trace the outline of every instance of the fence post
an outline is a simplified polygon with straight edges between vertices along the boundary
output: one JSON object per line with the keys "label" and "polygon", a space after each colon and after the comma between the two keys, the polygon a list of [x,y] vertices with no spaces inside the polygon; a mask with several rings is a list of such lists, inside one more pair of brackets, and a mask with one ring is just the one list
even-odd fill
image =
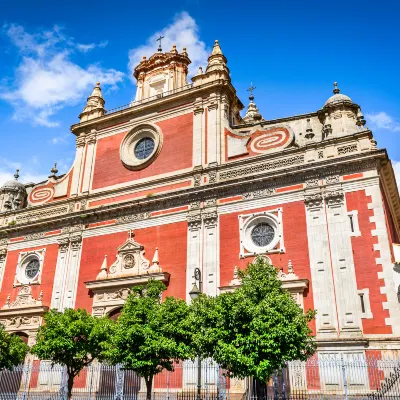
{"label": "fence post", "polygon": [[29,359],[25,365],[24,370],[25,375],[24,382],[24,386],[22,399],[24,399],[28,397],[28,380],[30,373],[29,375],[30,369],[30,361]]}
{"label": "fence post", "polygon": [[59,400],[64,400],[67,398],[68,376],[67,369],[65,366],[61,371],[61,378],[59,394]]}
{"label": "fence post", "polygon": [[123,399],[124,381],[124,371],[121,364],[117,364],[116,367],[116,384],[115,400],[121,400]]}
{"label": "fence post", "polygon": [[219,366],[218,371],[218,396],[219,400],[226,400],[226,375],[225,375],[223,370]]}
{"label": "fence post", "polygon": [[347,380],[345,366],[345,362],[342,353],[341,358],[342,372],[343,376],[344,388],[345,396],[345,400],[348,400],[348,395]]}

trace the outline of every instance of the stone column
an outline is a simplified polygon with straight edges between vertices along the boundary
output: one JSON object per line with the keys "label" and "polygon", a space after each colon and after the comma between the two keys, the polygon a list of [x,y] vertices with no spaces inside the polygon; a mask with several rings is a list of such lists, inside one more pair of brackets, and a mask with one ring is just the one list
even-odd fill
{"label": "stone column", "polygon": [[202,105],[201,99],[197,99],[200,100],[196,104],[194,110],[194,123],[193,132],[194,136],[193,141],[193,167],[202,166],[203,148],[203,121],[204,109]]}
{"label": "stone column", "polygon": [[79,185],[81,181],[82,167],[83,167],[84,157],[85,143],[84,134],[80,134],[83,135],[76,139],[76,154],[73,167],[74,167],[72,180],[71,185],[71,196],[77,196],[79,193]]}
{"label": "stone column", "polygon": [[344,198],[344,192],[340,189],[328,191],[324,194],[327,210],[328,228],[330,244],[333,274],[334,278],[340,333],[343,334],[358,335],[362,335],[359,297],[357,292],[357,288],[354,264],[351,241],[351,237],[348,233],[349,229],[349,223]]}
{"label": "stone column", "polygon": [[70,243],[68,237],[58,239],[59,249],[55,274],[53,288],[51,303],[50,308],[53,309],[62,310],[63,297],[65,284],[67,267],[68,263],[68,259]]}
{"label": "stone column", "polygon": [[73,308],[75,304],[76,296],[79,274],[81,253],[82,235],[80,234],[76,234],[70,237],[71,246],[68,266],[66,278],[65,293],[63,297],[63,309],[68,308]]}
{"label": "stone column", "polygon": [[218,104],[215,98],[212,102],[208,107],[208,123],[207,136],[208,134],[207,141],[207,162],[209,165],[216,164],[218,161],[217,154],[218,148],[219,132],[217,132],[218,122],[217,114],[218,110]]}
{"label": "stone column", "polygon": [[94,129],[87,137],[87,142],[86,159],[82,176],[83,183],[82,186],[82,193],[84,194],[89,192],[92,174],[93,172],[94,157],[96,144],[96,132]]}
{"label": "stone column", "polygon": [[203,292],[208,295],[215,296],[217,295],[217,291],[219,278],[218,274],[219,270],[218,249],[218,215],[216,210],[214,211],[207,211],[202,214],[204,225],[204,249],[203,272]]}
{"label": "stone column", "polygon": [[6,263],[7,249],[6,247],[0,247],[0,290],[1,292],[3,278],[4,274],[5,266]]}
{"label": "stone column", "polygon": [[186,281],[186,298],[187,302],[190,302],[190,298],[189,293],[191,290],[195,281],[194,278],[194,271],[196,267],[202,270],[202,222],[200,212],[198,209],[197,211],[187,215],[188,223],[188,245],[187,258]]}
{"label": "stone column", "polygon": [[328,232],[325,210],[322,195],[319,191],[314,193],[305,195],[307,230],[313,297],[314,301],[314,306],[317,311],[316,322],[317,335],[337,336],[338,327],[337,316],[335,306],[336,301],[335,299],[334,286],[330,256]]}

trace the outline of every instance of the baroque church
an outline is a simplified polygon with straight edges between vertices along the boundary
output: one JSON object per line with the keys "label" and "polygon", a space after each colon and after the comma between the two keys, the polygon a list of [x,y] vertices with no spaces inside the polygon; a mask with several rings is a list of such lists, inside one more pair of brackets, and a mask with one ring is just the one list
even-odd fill
{"label": "baroque church", "polygon": [[227,60],[216,40],[206,66],[188,81],[189,55],[185,49],[160,50],[148,58],[144,57],[134,70],[137,86],[135,100],[123,107],[107,111],[100,83],[96,84],[71,132],[76,137],[76,157],[69,171],[60,176],[55,166],[46,181],[23,185],[17,175],[0,188],[0,323],[32,344],[47,309],[84,308],[94,315],[117,318],[132,286],[147,282],[150,278],[162,281],[168,286],[165,294],[189,300],[194,283],[210,296],[241,286],[236,272],[258,257],[264,257],[279,269],[279,277],[303,309],[317,309],[316,320],[311,323],[318,346],[318,354],[382,354],[400,351],[399,261],[400,203],[393,169],[386,150],[378,147],[358,105],[334,84],[333,95],[317,111],[266,121],[255,104],[252,92],[246,110],[232,84]]}

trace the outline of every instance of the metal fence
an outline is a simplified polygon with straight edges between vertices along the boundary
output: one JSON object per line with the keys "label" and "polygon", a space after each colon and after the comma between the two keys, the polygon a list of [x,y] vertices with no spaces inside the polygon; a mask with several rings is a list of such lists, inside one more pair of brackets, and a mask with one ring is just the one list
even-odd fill
{"label": "metal fence", "polygon": [[[307,362],[292,361],[288,363],[285,369],[276,372],[265,387],[261,387],[253,378],[237,379],[228,377],[225,371],[211,361],[203,361],[200,375],[196,364],[190,361],[175,365],[174,372],[163,371],[155,377],[152,392],[152,400],[196,400],[198,396],[198,384],[200,389],[200,399],[205,400],[294,400],[313,399],[317,400],[400,399],[400,359],[378,357],[374,358],[357,355],[334,355],[321,353]],[[53,399],[62,400],[66,398],[66,372],[64,368],[46,361],[32,361],[8,371],[4,370],[0,372],[0,400],[38,399],[42,400]],[[73,399],[126,400],[146,400],[146,385],[132,370],[125,370],[117,366],[112,366],[96,363],[84,369],[74,380]]]}

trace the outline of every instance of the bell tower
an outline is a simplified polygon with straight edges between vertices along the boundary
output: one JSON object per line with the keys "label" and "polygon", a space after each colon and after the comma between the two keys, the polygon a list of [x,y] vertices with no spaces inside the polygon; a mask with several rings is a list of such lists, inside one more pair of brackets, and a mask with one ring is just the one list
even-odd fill
{"label": "bell tower", "polygon": [[191,62],[185,48],[179,54],[174,44],[169,52],[162,52],[161,43],[162,38],[160,35],[158,51],[148,59],[144,56],[140,63],[135,69],[133,74],[137,81],[137,88],[135,101],[140,101],[144,99],[157,96],[162,97],[164,93],[179,89],[187,84],[188,66]]}

